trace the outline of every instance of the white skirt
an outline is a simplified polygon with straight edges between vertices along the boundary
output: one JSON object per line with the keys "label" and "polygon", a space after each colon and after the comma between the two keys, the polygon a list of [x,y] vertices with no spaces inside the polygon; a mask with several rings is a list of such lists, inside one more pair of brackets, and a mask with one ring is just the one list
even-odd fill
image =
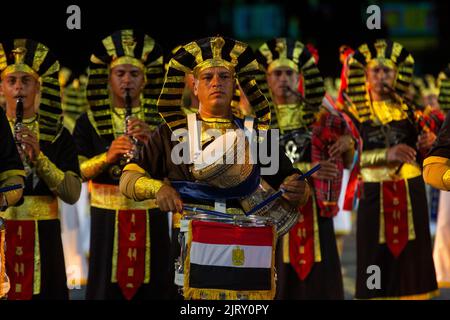
{"label": "white skirt", "polygon": [[344,169],[343,174],[340,194],[338,202],[339,210],[337,214],[333,219],[335,232],[336,235],[346,235],[350,234],[352,226],[351,211],[343,209],[344,202],[345,198],[345,194],[349,180],[350,176],[350,172],[348,169]]}
{"label": "white skirt", "polygon": [[440,191],[439,210],[437,220],[436,232],[434,245],[433,256],[436,272],[437,280],[440,287],[450,288],[450,192],[444,191]]}

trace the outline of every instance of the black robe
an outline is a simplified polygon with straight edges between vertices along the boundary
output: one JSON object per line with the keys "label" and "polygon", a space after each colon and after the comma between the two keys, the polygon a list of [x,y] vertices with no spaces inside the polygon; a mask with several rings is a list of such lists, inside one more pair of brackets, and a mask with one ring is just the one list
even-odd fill
{"label": "black robe", "polygon": [[2,108],[0,108],[0,133],[1,141],[0,148],[1,146],[0,157],[0,177],[5,178],[6,171],[15,170],[24,170],[24,168],[17,150],[8,121],[4,112]]}
{"label": "black robe", "polygon": [[[52,220],[43,220],[37,222],[39,235],[40,254],[41,264],[41,283],[40,294],[32,296],[32,300],[53,299],[69,299],[67,284],[66,273],[61,235],[60,219],[54,219]],[[71,136],[67,129],[63,128],[55,142],[40,141],[40,148],[44,155],[63,172],[71,171],[79,175],[79,168],[77,154],[75,145]],[[56,197],[43,180],[36,176],[30,174],[25,181],[24,197],[31,196],[49,196]],[[8,273],[14,270],[7,270]],[[20,204],[18,208],[20,211]]]}
{"label": "black robe", "polygon": [[[340,260],[337,248],[333,220],[334,219],[320,216],[320,208],[316,202],[318,213],[318,218],[317,222],[318,226],[321,255],[322,258],[320,262],[314,262],[310,272],[304,280],[302,281],[290,263],[284,263],[283,258],[283,244],[280,240],[277,247],[276,258],[278,279],[277,294],[276,299],[284,300],[287,299],[296,299],[305,300],[309,299],[320,300],[340,300],[344,299],[344,293]],[[302,162],[311,163],[311,130],[302,128],[284,133],[281,139],[281,143],[284,148],[289,141],[293,141],[299,151],[298,156],[299,158],[298,163]]]}
{"label": "black robe", "polygon": [[[424,297],[436,290],[437,286],[434,265],[432,257],[432,248],[430,235],[427,202],[425,188],[423,179],[421,175],[408,181],[416,239],[408,242],[398,258],[393,256],[386,244],[379,244],[380,182],[364,183],[363,194],[360,200],[357,217],[357,276],[355,297],[359,299],[384,298],[399,298],[407,296],[425,295]],[[360,133],[364,143],[364,151],[382,148],[387,148],[386,139],[390,146],[403,143],[415,149],[418,133],[408,119],[397,121],[392,121],[384,128],[371,122],[365,122],[359,125]],[[368,277],[373,274],[367,270],[372,265],[379,266],[381,273],[381,289],[369,289],[367,283]],[[417,162],[421,163],[420,155],[418,151]]]}
{"label": "black robe", "polygon": [[[86,299],[90,300],[95,299],[125,299],[117,283],[111,283],[112,262],[116,211],[91,206],[91,231],[89,265]],[[142,284],[132,299],[138,300],[147,299],[164,299],[168,297],[169,278],[171,274],[172,267],[169,263],[169,228],[167,214],[160,212],[157,208],[148,210],[150,226],[146,226],[150,233],[151,276],[149,284]],[[78,119],[73,133],[79,155],[90,158],[107,151],[112,141],[105,139],[97,134],[86,113],[84,113]],[[119,179],[112,177],[107,169],[92,180],[96,183],[115,185],[119,185]]]}

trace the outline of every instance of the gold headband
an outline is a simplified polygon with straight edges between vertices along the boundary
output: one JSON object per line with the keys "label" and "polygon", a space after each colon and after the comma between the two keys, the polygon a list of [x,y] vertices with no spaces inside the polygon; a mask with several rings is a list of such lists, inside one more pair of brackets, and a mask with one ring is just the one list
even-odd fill
{"label": "gold headband", "polygon": [[21,63],[19,64],[13,64],[9,65],[2,71],[1,75],[1,79],[3,79],[8,75],[15,72],[24,72],[29,74],[35,78],[37,80],[39,79],[39,75],[29,66],[25,64]]}
{"label": "gold headband", "polygon": [[370,60],[367,65],[367,68],[371,68],[379,66],[385,66],[387,67],[395,70],[396,69],[396,65],[392,60],[384,58],[375,58],[371,60]]}
{"label": "gold headband", "polygon": [[213,59],[209,59],[205,60],[200,63],[195,67],[194,66],[193,73],[194,77],[197,78],[198,74],[202,71],[208,68],[215,67],[224,67],[229,70],[233,75],[234,73],[234,65],[226,60],[214,58]]}
{"label": "gold headband", "polygon": [[112,62],[111,61],[110,67],[111,69],[119,65],[129,64],[134,66],[138,68],[143,71],[145,70],[145,66],[144,65],[140,60],[133,57],[127,56],[123,56],[116,59]]}
{"label": "gold headband", "polygon": [[275,69],[281,67],[288,67],[298,72],[298,65],[293,61],[289,59],[285,58],[281,58],[275,60],[268,65],[267,72],[270,73]]}

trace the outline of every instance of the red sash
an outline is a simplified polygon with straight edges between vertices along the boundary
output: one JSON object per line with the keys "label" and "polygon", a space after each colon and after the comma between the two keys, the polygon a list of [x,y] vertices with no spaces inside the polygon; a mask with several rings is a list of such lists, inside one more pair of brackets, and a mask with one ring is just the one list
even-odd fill
{"label": "red sash", "polygon": [[8,220],[6,223],[6,269],[10,280],[11,288],[8,294],[8,300],[31,300],[33,293],[34,258],[35,242],[35,221],[24,221]]}
{"label": "red sash", "polygon": [[304,280],[310,272],[315,260],[314,247],[314,220],[313,197],[310,197],[307,203],[299,209],[300,213],[299,219],[295,226],[290,229],[289,234],[289,256],[291,264],[301,280]]}
{"label": "red sash", "polygon": [[383,181],[382,185],[383,199],[383,207],[382,209],[384,214],[385,228],[385,235],[386,243],[389,249],[395,257],[398,257],[405,247],[408,241],[408,198],[406,186],[404,180],[399,180],[395,181]]}
{"label": "red sash", "polygon": [[146,210],[119,210],[118,215],[118,243],[117,276],[118,285],[121,289],[124,296],[128,300],[132,299],[136,292],[144,281],[145,277],[145,260],[147,223],[146,220]]}

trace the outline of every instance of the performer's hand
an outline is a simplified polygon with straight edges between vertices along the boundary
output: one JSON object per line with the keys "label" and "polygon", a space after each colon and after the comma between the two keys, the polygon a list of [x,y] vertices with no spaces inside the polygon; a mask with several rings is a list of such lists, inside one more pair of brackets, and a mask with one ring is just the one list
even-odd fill
{"label": "performer's hand", "polygon": [[339,157],[343,154],[351,149],[354,145],[353,138],[349,135],[344,135],[339,137],[337,141],[332,145],[330,146],[328,151],[331,158],[335,158]]}
{"label": "performer's hand", "polygon": [[430,131],[428,132],[423,132],[419,135],[417,143],[417,148],[426,152],[431,148],[433,144],[436,139],[436,135],[432,132]]}
{"label": "performer's hand", "polygon": [[130,140],[127,136],[120,136],[114,140],[111,144],[106,156],[106,161],[108,164],[112,164],[117,162],[122,155],[127,153],[132,150],[133,146],[132,142]]}
{"label": "performer's hand", "polygon": [[40,148],[39,141],[35,133],[26,127],[22,127],[18,132],[16,137],[23,147],[24,147],[24,151],[30,161],[31,162],[35,162],[40,152]]}
{"label": "performer's hand", "polygon": [[160,188],[156,194],[156,202],[159,207],[161,211],[167,212],[170,211],[174,213],[181,213],[183,209],[183,204],[180,196],[178,192],[171,186],[165,184]]}
{"label": "performer's hand", "polygon": [[143,121],[139,119],[132,117],[128,120],[128,124],[127,129],[129,134],[141,142],[146,143],[149,139],[151,131],[149,125]]}
{"label": "performer's hand", "polygon": [[390,162],[411,163],[415,161],[416,157],[416,150],[415,150],[411,147],[405,144],[399,144],[389,148],[387,152],[387,161]]}
{"label": "performer's hand", "polygon": [[328,180],[332,180],[337,178],[339,174],[339,171],[337,165],[330,160],[322,160],[317,163],[313,163],[312,165],[313,167],[319,163],[322,167],[312,175],[313,178],[318,179]]}
{"label": "performer's hand", "polygon": [[280,187],[286,191],[282,196],[293,206],[300,206],[305,205],[310,195],[310,187],[306,181],[297,180],[299,176],[298,174],[294,174],[289,176],[285,179],[283,183]]}

